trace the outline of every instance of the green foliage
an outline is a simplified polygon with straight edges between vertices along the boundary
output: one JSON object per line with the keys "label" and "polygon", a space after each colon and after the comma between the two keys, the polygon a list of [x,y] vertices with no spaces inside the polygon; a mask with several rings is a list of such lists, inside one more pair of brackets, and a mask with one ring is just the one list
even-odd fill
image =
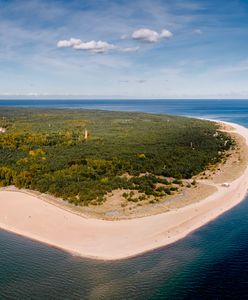
{"label": "green foliage", "polygon": [[[112,112],[89,110],[28,109],[1,108],[0,117],[6,124],[7,131],[0,134],[0,185],[4,186],[13,184],[20,188],[28,188],[57,196],[77,205],[101,204],[105,199],[105,195],[115,189],[123,189],[136,190],[145,195],[151,195],[158,197],[169,194],[176,189],[167,178],[178,178],[173,181],[174,185],[181,184],[181,178],[189,178],[203,171],[209,164],[213,164],[221,160],[226,150],[235,145],[230,137],[220,130],[216,136],[217,125],[207,121],[171,116],[154,115],[139,113]],[[84,132],[86,127],[90,137],[85,141]],[[123,177],[125,173],[132,175],[130,179]],[[133,199],[133,195],[125,195],[124,197]],[[164,186],[157,187],[158,183]]]}

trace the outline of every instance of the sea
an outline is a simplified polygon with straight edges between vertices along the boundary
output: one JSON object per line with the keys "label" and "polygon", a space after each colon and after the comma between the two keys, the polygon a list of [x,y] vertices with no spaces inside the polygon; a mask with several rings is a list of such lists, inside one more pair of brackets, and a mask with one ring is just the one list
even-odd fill
{"label": "sea", "polygon": [[[86,259],[71,255],[65,252],[8,232],[0,230],[0,299],[104,299],[108,300],[137,299],[145,300],[150,299],[184,299],[197,300],[248,299],[248,196],[243,202],[185,238],[175,243],[133,258],[111,262]],[[16,107],[101,109],[115,111],[127,111],[168,114],[215,119],[234,122],[248,127],[248,100],[82,100],[0,100],[0,109],[7,106]]]}

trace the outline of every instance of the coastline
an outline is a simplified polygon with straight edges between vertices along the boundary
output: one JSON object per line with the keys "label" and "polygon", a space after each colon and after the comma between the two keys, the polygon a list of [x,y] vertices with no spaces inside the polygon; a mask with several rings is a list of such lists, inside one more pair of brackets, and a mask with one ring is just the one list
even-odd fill
{"label": "coastline", "polygon": [[[248,166],[242,175],[230,183],[230,187],[227,188],[220,185],[216,185],[218,189],[215,193],[200,201],[178,209],[174,209],[168,212],[136,219],[123,220],[119,221],[109,221],[90,218],[85,218],[64,210],[54,205],[36,197],[25,194],[21,192],[0,191],[0,228],[47,244],[67,251],[80,256],[90,258],[108,260],[112,260],[128,258],[134,256],[171,244],[183,238],[190,233],[200,227],[206,224],[233,207],[242,201],[245,197],[248,186]],[[236,132],[245,138],[248,145],[248,129],[237,124],[219,121],[222,123],[232,126]]]}

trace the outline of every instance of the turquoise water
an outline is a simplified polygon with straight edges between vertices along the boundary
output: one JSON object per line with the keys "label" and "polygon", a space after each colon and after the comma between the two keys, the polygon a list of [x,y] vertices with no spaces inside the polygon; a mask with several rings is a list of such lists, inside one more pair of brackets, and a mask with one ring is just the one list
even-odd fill
{"label": "turquoise water", "polygon": [[[248,299],[248,197],[242,203],[207,225],[197,230],[186,238],[174,244],[131,259],[114,262],[104,262],[84,259],[70,255],[64,252],[4,231],[0,231],[0,299],[143,299]],[[204,117],[231,121],[248,126],[248,101],[198,101],[194,100],[174,101],[94,101],[61,101],[13,102],[0,101],[0,105],[11,105],[44,107],[85,108],[94,108],[114,110],[141,111],[156,113],[165,113]]]}

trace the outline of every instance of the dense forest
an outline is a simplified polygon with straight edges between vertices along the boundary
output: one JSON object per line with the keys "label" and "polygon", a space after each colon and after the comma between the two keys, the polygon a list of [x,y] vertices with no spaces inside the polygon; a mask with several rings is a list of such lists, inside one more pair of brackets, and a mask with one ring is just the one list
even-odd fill
{"label": "dense forest", "polygon": [[[204,170],[208,165],[217,163],[222,159],[224,152],[230,148],[234,143],[230,136],[218,130],[218,126],[211,122],[195,119],[174,116],[121,112],[112,112],[93,110],[10,108],[0,108],[0,127],[4,129],[0,134],[0,186],[14,185],[19,188],[23,188],[35,190],[62,198],[77,205],[100,204],[107,193],[117,189],[130,190],[136,190],[144,195],[153,195],[159,197],[170,193],[177,188],[170,183],[180,184],[182,178],[190,178]],[[124,193],[124,197],[132,200],[133,193]]]}

